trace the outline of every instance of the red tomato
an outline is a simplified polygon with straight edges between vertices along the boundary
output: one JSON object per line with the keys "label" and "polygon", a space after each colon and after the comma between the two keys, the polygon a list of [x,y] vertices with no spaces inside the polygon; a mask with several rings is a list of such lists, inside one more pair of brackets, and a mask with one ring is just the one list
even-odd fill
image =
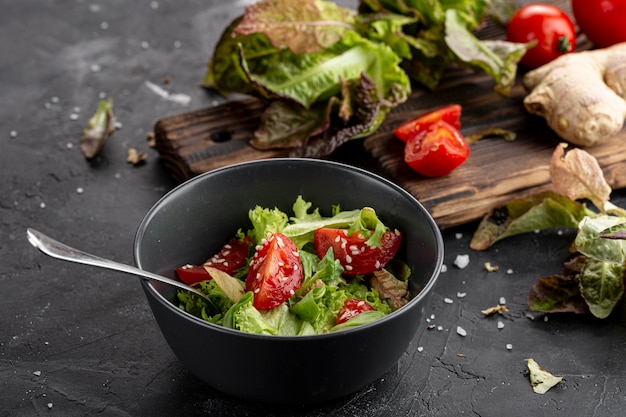
{"label": "red tomato", "polygon": [[323,258],[330,247],[332,247],[334,256],[340,263],[344,269],[345,273],[351,275],[364,274],[382,269],[395,255],[401,243],[401,233],[398,231],[386,231],[381,238],[380,247],[371,247],[366,244],[367,239],[361,232],[356,232],[348,237],[346,229],[326,228],[322,228],[315,231],[314,238],[314,243],[318,257]]}
{"label": "red tomato", "polygon": [[210,266],[232,275],[238,269],[245,266],[249,250],[249,246],[246,239],[242,240],[235,238],[231,238],[228,243],[223,246],[219,252],[207,260],[201,266],[191,265],[186,265],[176,269],[176,273],[180,280],[186,284],[191,285],[201,281],[212,279],[203,266]]}
{"label": "red tomato", "polygon": [[301,284],[303,276],[302,268],[297,247],[293,241],[283,234],[276,232],[266,239],[257,249],[250,263],[246,283],[246,290],[254,292],[254,300],[253,305],[258,309],[269,309],[280,305],[292,296]]}
{"label": "red tomato", "polygon": [[576,22],[587,37],[596,47],[602,48],[626,41],[626,0],[571,0],[572,9]]}
{"label": "red tomato", "polygon": [[426,130],[421,131],[418,135],[410,139],[405,146],[405,150],[404,159],[415,172],[428,177],[439,177],[447,174],[451,172],[459,166],[469,157],[470,151],[468,143],[458,130],[443,120],[440,120]]}
{"label": "red tomato", "polygon": [[511,18],[507,26],[507,41],[525,43],[532,41],[537,41],[536,45],[528,50],[521,60],[522,64],[530,68],[536,68],[553,60],[562,55],[574,51],[576,44],[576,33],[574,25],[568,15],[559,8],[549,4],[529,4],[518,9]]}
{"label": "red tomato", "polygon": [[365,301],[360,299],[352,298],[345,301],[343,306],[339,312],[336,321],[336,325],[346,322],[351,318],[363,312],[370,311],[376,311],[369,303]]}
{"label": "red tomato", "polygon": [[444,120],[457,129],[460,129],[461,125],[460,120],[462,107],[457,104],[450,104],[422,114],[412,119],[405,121],[394,130],[393,134],[399,139],[406,142],[413,137],[418,134],[421,130],[426,129],[439,120]]}

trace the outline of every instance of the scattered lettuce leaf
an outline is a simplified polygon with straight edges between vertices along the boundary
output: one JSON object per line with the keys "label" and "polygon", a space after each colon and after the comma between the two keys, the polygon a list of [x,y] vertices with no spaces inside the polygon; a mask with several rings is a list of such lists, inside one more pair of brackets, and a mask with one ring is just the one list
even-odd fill
{"label": "scattered lettuce leaf", "polygon": [[503,205],[496,207],[482,219],[470,242],[470,247],[475,250],[486,250],[496,242],[508,237],[538,230],[559,227],[577,228],[581,220],[586,216],[593,214],[584,204],[573,201],[569,198],[553,192],[538,193],[525,197],[514,199]]}
{"label": "scattered lettuce leaf", "polygon": [[569,145],[565,143],[561,143],[554,150],[550,163],[550,174],[553,186],[556,192],[566,196],[573,200],[588,199],[601,211],[610,198],[611,188],[604,177],[601,167],[597,161],[593,156],[579,148],[574,148],[566,151]]}
{"label": "scattered lettuce leaf", "polygon": [[592,258],[588,258],[580,277],[580,290],[581,294],[587,303],[590,311],[596,317],[602,319],[608,317],[614,308],[624,295],[624,264],[620,263],[601,261]]}
{"label": "scattered lettuce leaf", "polygon": [[585,217],[580,223],[578,233],[575,240],[575,246],[577,251],[598,261],[618,263],[623,264],[626,260],[626,240],[620,240],[600,238],[599,234],[606,229],[619,224],[624,223],[626,219],[607,215],[600,215],[595,217]]}
{"label": "scattered lettuce leaf", "polygon": [[80,148],[86,159],[91,159],[100,153],[107,139],[115,129],[114,127],[113,102],[112,98],[107,100],[101,100],[95,113],[92,115],[82,133],[80,141]]}
{"label": "scattered lettuce leaf", "polygon": [[541,367],[533,358],[527,360],[527,366],[529,373],[530,382],[534,392],[538,394],[544,394],[553,387],[563,380],[563,377],[558,377],[553,375]]}

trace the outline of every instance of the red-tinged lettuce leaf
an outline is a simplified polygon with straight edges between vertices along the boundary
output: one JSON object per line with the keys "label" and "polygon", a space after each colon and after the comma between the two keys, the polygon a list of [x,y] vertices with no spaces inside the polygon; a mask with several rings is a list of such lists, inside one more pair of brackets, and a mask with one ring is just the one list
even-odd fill
{"label": "red-tinged lettuce leaf", "polygon": [[80,148],[86,159],[91,159],[98,155],[105,143],[107,139],[115,129],[114,126],[115,121],[113,113],[113,102],[110,98],[109,100],[101,100],[96,111],[89,120],[82,134],[80,141]]}
{"label": "red-tinged lettuce leaf", "polygon": [[542,278],[535,283],[531,288],[527,298],[528,306],[531,311],[550,313],[568,313],[585,314],[589,312],[587,304],[580,294],[579,281],[579,275],[583,271],[587,258],[583,255],[578,255],[564,263],[564,267],[561,275],[555,275]]}
{"label": "red-tinged lettuce leaf", "polygon": [[310,137],[305,146],[293,149],[289,154],[293,157],[322,157],[330,155],[335,149],[352,139],[369,134],[377,129],[384,119],[388,111],[378,100],[374,85],[364,73],[352,91],[352,108],[356,110],[347,122],[336,114],[332,115],[330,126],[320,134]]}
{"label": "red-tinged lettuce leaf", "polygon": [[620,223],[614,226],[610,227],[603,230],[599,233],[598,237],[606,239],[625,240],[626,238],[626,223]]}
{"label": "red-tinged lettuce leaf", "polygon": [[617,304],[624,296],[624,263],[601,262],[589,257],[580,276],[580,292],[589,307],[590,312],[597,318],[605,318],[609,316]]}
{"label": "red-tinged lettuce leaf", "polygon": [[260,150],[297,148],[305,146],[311,136],[318,134],[327,129],[330,123],[330,113],[337,100],[332,99],[327,102],[315,105],[308,109],[289,101],[281,100],[272,101],[262,115],[259,127],[255,131],[249,144]]}
{"label": "red-tinged lettuce leaf", "polygon": [[375,271],[371,274],[370,283],[373,289],[377,291],[381,299],[389,299],[394,310],[400,308],[408,302],[408,282],[400,280],[393,276],[390,272],[385,269],[378,270],[380,271]]}
{"label": "red-tinged lettuce leaf", "polygon": [[603,210],[610,197],[611,188],[605,179],[601,168],[595,158],[584,150],[576,148],[565,151],[568,146],[566,143],[561,143],[554,150],[550,163],[550,174],[553,186],[556,192],[566,196],[573,200],[586,199],[590,200],[599,210]]}
{"label": "red-tinged lettuce leaf", "polygon": [[285,47],[298,54],[306,54],[318,52],[335,43],[343,37],[346,31],[353,29],[355,14],[352,10],[339,6],[332,2],[317,0],[264,0],[246,7],[245,15],[233,32],[237,35],[247,35],[255,33],[263,33],[275,47],[281,48]]}
{"label": "red-tinged lettuce leaf", "polygon": [[511,200],[504,205],[496,207],[487,215],[483,218],[471,240],[470,247],[475,250],[485,250],[498,241],[508,237],[537,230],[559,227],[577,228],[580,221],[586,216],[594,214],[585,205],[571,200],[565,196],[552,192],[545,192]]}
{"label": "red-tinged lettuce leaf", "polygon": [[561,275],[554,275],[539,279],[530,289],[527,300],[528,306],[530,311],[549,313],[566,313],[587,314],[589,309],[579,290],[578,280],[573,277],[569,277]]}

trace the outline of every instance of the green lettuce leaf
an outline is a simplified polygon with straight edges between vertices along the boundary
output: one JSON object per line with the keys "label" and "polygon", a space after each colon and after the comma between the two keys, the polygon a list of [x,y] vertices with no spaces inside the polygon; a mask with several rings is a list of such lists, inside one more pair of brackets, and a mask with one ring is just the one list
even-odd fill
{"label": "green lettuce leaf", "polygon": [[580,278],[580,291],[588,305],[591,313],[598,318],[607,318],[624,295],[624,264],[620,263],[599,261],[589,257]]}
{"label": "green lettuce leaf", "polygon": [[626,241],[619,239],[606,239],[599,236],[599,234],[608,228],[623,223],[626,219],[619,217],[607,215],[601,215],[596,217],[585,217],[580,223],[578,233],[575,240],[575,246],[578,251],[583,254],[598,261],[622,264],[626,261]]}
{"label": "green lettuce leaf", "polygon": [[253,236],[255,243],[259,244],[267,235],[268,233],[281,232],[285,229],[289,220],[288,215],[276,208],[272,209],[256,206],[255,208],[249,211],[249,218],[253,227]]}
{"label": "green lettuce leaf", "polygon": [[508,237],[543,229],[558,227],[577,228],[581,220],[586,216],[594,214],[585,205],[571,200],[567,197],[551,192],[545,192],[511,200],[504,205],[496,207],[482,219],[470,242],[470,247],[475,250],[485,250],[498,241]]}

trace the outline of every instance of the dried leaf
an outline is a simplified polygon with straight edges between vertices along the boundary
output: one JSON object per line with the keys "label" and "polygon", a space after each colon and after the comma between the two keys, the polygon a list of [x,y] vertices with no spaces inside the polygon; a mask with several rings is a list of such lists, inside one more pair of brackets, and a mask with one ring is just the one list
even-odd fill
{"label": "dried leaf", "polygon": [[487,316],[495,314],[502,314],[509,311],[508,307],[507,306],[498,304],[498,305],[486,309],[481,311],[483,314]]}
{"label": "dried leaf", "polygon": [[256,33],[263,33],[276,48],[287,47],[294,53],[305,54],[317,52],[339,41],[346,30],[351,29],[354,21],[354,12],[349,9],[341,7],[334,3],[317,0],[267,0],[258,2],[247,7],[244,17],[234,30],[234,34],[241,35],[248,35]]}
{"label": "dried leaf", "polygon": [[137,165],[147,160],[147,153],[145,152],[139,152],[134,148],[130,148],[128,149],[127,158],[127,162],[133,164],[133,165]]}
{"label": "dried leaf", "polygon": [[113,104],[112,98],[108,100],[101,100],[97,109],[93,116],[88,121],[87,125],[83,131],[80,141],[80,147],[82,152],[87,159],[91,159],[99,153],[105,144],[106,140],[115,129],[114,125]]}
{"label": "dried leaf", "polygon": [[213,267],[204,266],[205,269],[220,288],[233,303],[237,303],[242,298],[245,293],[245,291],[241,284],[237,279],[222,271]]}
{"label": "dried leaf", "polygon": [[561,143],[555,149],[552,156],[550,164],[550,173],[553,186],[556,192],[566,196],[573,200],[586,199],[590,200],[601,211],[609,200],[611,190],[597,161],[594,157],[582,149],[576,148],[566,151],[564,150],[569,146],[565,143]]}
{"label": "dried leaf", "polygon": [[551,388],[557,384],[562,381],[563,377],[558,377],[553,375],[547,371],[537,364],[536,360],[532,359],[527,359],[527,365],[529,372],[529,376],[532,388],[535,393],[540,394],[544,394]]}
{"label": "dried leaf", "polygon": [[516,132],[504,129],[496,128],[492,128],[470,135],[464,137],[469,145],[474,144],[480,140],[487,137],[496,136],[501,136],[505,141],[510,142],[515,141],[516,137]]}

